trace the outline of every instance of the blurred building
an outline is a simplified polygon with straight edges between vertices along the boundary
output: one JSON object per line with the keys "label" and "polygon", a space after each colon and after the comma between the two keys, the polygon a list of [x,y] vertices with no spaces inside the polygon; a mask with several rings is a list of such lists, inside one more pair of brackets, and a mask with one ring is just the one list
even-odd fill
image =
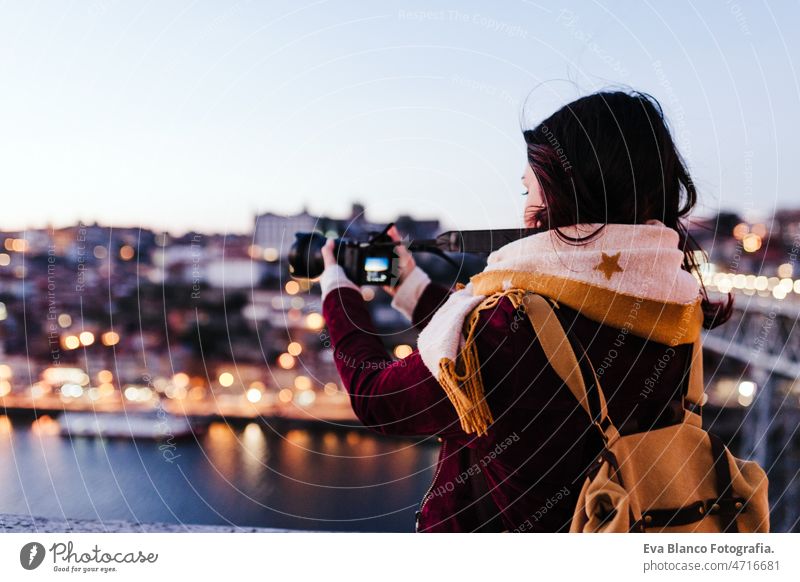
{"label": "blurred building", "polygon": [[261,250],[266,260],[273,260],[286,256],[290,247],[294,240],[296,232],[307,232],[320,230],[320,219],[310,214],[304,209],[301,213],[294,215],[282,215],[269,212],[256,216],[253,237],[253,245]]}

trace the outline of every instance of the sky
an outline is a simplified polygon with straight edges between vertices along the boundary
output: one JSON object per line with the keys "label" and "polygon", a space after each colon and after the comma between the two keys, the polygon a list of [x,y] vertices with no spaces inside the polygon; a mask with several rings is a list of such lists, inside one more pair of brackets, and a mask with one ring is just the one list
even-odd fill
{"label": "sky", "polygon": [[800,81],[798,77],[800,2],[717,1],[587,1],[559,3],[525,1],[214,1],[166,0],[0,1],[0,229],[68,225],[80,220],[172,231],[249,232],[256,212],[296,213],[302,210],[343,217],[355,200],[365,204],[369,219],[388,222],[399,214],[440,218],[448,228],[495,228],[519,226],[523,201],[520,179],[525,159],[521,130],[572,99],[603,87],[630,87],[651,93],[662,103],[700,191],[700,215],[731,208],[754,218],[800,202]]}

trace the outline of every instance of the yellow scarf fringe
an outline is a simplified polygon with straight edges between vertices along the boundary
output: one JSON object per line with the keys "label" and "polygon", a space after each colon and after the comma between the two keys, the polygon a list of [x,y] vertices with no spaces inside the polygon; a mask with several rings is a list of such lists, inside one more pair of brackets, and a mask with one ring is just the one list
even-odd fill
{"label": "yellow scarf fringe", "polygon": [[512,289],[488,295],[471,313],[464,326],[465,342],[463,349],[459,353],[455,362],[443,357],[439,363],[439,382],[456,410],[463,430],[468,434],[486,435],[489,426],[493,421],[493,416],[486,401],[475,339],[475,335],[480,312],[495,307],[502,297],[509,297],[516,309],[520,305],[526,292],[520,289]]}

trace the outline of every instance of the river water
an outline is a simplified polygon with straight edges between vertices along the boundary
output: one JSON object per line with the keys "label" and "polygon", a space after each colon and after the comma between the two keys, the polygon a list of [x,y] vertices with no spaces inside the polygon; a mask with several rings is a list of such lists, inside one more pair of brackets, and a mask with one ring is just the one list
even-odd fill
{"label": "river water", "polygon": [[151,441],[114,440],[64,437],[55,433],[55,424],[0,416],[0,512],[64,518],[119,519],[136,521],[249,526],[336,531],[414,531],[414,512],[431,481],[437,453],[436,447],[405,440],[386,439],[355,429],[282,428],[254,423],[238,426],[212,422],[207,433],[195,439],[176,441],[174,449]]}

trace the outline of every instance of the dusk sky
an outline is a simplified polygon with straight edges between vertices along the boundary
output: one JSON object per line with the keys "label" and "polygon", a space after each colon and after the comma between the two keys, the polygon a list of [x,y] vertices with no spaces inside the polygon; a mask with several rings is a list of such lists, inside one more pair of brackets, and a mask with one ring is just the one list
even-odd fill
{"label": "dusk sky", "polygon": [[730,207],[757,217],[800,202],[800,38],[800,2],[687,2],[569,2],[562,5],[513,0],[505,2],[187,1],[37,1],[0,2],[0,187],[3,229],[71,224],[80,219],[122,226],[140,225],[173,231],[248,232],[256,212],[296,213],[302,209],[344,217],[353,201],[365,203],[371,219],[389,221],[400,213],[441,218],[448,227],[497,228],[520,224],[524,151],[519,128],[573,98],[599,88],[624,85],[648,92],[661,100],[700,190],[703,214]]}

